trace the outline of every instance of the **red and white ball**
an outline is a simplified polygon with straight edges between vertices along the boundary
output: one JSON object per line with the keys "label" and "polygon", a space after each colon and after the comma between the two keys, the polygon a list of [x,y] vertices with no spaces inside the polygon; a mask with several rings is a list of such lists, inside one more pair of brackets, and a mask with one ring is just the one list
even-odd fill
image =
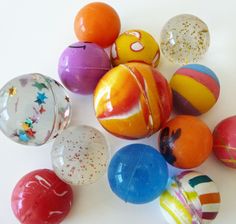
{"label": "red and white ball", "polygon": [[42,169],[40,170],[36,170],[27,174],[19,180],[14,189],[12,195],[11,201],[12,209],[15,215],[21,224],[43,224],[47,223],[54,224],[59,224],[66,216],[69,213],[72,203],[73,194],[70,186],[59,179],[53,171],[46,169]]}

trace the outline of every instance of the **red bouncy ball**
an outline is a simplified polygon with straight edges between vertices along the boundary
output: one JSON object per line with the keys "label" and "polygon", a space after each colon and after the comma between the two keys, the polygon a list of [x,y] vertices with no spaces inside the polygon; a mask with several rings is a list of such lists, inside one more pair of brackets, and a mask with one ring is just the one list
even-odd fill
{"label": "red bouncy ball", "polygon": [[61,181],[56,175],[53,171],[46,169],[41,169],[29,173],[20,179],[16,185],[13,191],[11,201],[12,210],[19,221],[23,224],[59,224],[66,216],[69,212],[72,204],[73,193],[71,187],[67,184]]}
{"label": "red bouncy ball", "polygon": [[227,166],[236,169],[236,116],[231,116],[221,121],[215,128],[213,134],[213,150],[217,158]]}

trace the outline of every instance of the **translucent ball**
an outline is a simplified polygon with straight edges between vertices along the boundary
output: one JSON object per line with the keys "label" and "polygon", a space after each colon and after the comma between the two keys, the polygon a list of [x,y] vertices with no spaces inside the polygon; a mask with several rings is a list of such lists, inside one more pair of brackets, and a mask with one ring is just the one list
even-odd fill
{"label": "translucent ball", "polygon": [[150,146],[142,144],[132,144],[124,147],[115,153],[111,161],[108,170],[108,178],[110,186],[113,192],[120,198],[126,202],[137,204],[147,203],[157,198],[165,189],[167,183],[168,177],[168,172],[167,165],[164,159],[158,151],[154,148]]}
{"label": "translucent ball", "polygon": [[186,14],[182,14],[174,17],[169,20],[164,26],[161,33],[161,50],[164,56],[169,60],[174,63],[179,64],[187,64],[193,62],[198,62],[201,56],[205,54],[209,46],[210,42],[210,37],[208,28],[206,24],[196,16]]}
{"label": "translucent ball", "polygon": [[90,184],[95,182],[105,173],[109,156],[108,144],[105,138],[101,132],[94,128],[89,126],[82,125],[75,127],[71,127],[62,132],[62,134],[58,137],[54,143],[51,154],[51,158],[54,171],[58,176],[61,179],[65,182],[74,185],[79,185]]}
{"label": "translucent ball", "polygon": [[18,143],[26,145],[41,145],[58,136],[62,131],[69,124],[71,116],[71,109],[70,100],[65,90],[60,83],[55,80],[43,75],[36,73],[31,73],[14,78],[7,83],[0,90],[0,128],[7,137]]}

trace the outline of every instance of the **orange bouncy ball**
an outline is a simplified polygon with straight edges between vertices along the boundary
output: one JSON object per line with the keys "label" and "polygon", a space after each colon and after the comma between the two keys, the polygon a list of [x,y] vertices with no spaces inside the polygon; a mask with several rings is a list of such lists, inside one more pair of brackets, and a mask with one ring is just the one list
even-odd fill
{"label": "orange bouncy ball", "polygon": [[169,117],[172,109],[172,97],[171,90],[166,80],[159,72],[148,65],[141,63],[129,63],[127,64],[122,64],[112,69],[101,78],[94,92],[94,106],[97,119],[104,128],[111,133],[119,137],[127,139],[137,139],[147,137],[158,131],[165,123]]}
{"label": "orange bouncy ball", "polygon": [[97,44],[104,48],[109,46],[115,41],[119,34],[120,30],[120,20],[118,15],[114,9],[110,6],[104,3],[100,2],[95,2],[86,5],[79,11],[75,19],[74,23],[74,27],[75,33],[77,37],[80,41],[92,42]]}
{"label": "orange bouncy ball", "polygon": [[162,130],[159,136],[159,142],[160,150],[162,154],[165,158],[168,163],[178,168],[186,169],[190,169],[198,166],[204,162],[209,156],[212,150],[213,138],[210,130],[205,123],[204,123],[199,119],[193,116],[182,115],[176,117],[168,122]]}

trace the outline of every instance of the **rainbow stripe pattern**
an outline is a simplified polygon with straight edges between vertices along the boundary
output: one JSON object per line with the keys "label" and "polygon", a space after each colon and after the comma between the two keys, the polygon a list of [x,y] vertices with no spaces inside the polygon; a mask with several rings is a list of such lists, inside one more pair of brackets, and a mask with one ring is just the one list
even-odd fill
{"label": "rainbow stripe pattern", "polygon": [[185,114],[198,116],[208,111],[216,102],[219,96],[220,90],[220,84],[218,79],[216,75],[212,70],[205,66],[198,64],[189,64],[180,68],[175,72],[170,81],[170,85],[172,89],[173,93],[173,98],[174,108],[177,113],[181,114]]}
{"label": "rainbow stripe pattern", "polygon": [[197,172],[193,171],[184,171],[179,175],[175,177],[171,180],[170,187],[161,195],[160,200],[160,204],[161,210],[166,220],[170,224],[196,224],[200,223],[205,224],[209,223],[216,218],[219,210],[220,200],[220,195],[215,183],[207,176]]}

